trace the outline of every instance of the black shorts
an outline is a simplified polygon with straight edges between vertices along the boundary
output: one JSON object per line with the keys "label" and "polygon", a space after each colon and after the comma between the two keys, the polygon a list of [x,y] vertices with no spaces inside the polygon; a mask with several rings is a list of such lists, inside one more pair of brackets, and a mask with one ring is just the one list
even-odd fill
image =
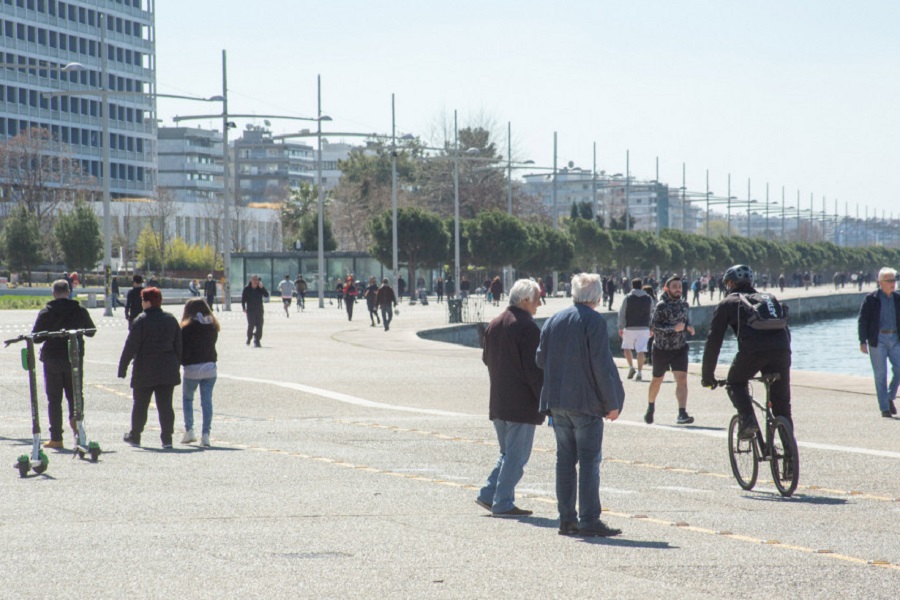
{"label": "black shorts", "polygon": [[688,365],[688,347],[686,344],[682,349],[670,350],[659,349],[654,345],[652,349],[652,376],[656,378],[664,376],[671,366],[672,371],[686,372]]}
{"label": "black shorts", "polygon": [[282,299],[284,306],[288,307],[290,306],[292,302],[292,298],[290,297],[282,297]]}

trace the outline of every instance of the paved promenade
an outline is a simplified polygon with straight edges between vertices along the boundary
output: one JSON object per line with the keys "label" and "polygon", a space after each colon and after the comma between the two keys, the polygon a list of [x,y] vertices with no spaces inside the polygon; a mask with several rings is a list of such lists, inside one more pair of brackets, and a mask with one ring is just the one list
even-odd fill
{"label": "paved promenade", "polygon": [[[0,461],[0,537],[0,597],[295,598],[735,598],[748,596],[798,598],[896,598],[900,587],[900,421],[880,418],[869,378],[810,373],[794,374],[794,413],[801,454],[801,485],[793,499],[780,498],[761,464],[760,481],[751,493],[738,488],[729,471],[725,434],[732,410],[723,390],[702,390],[697,373],[689,377],[692,426],[675,427],[674,384],[667,380],[657,401],[657,426],[642,423],[648,382],[625,381],[626,403],[621,419],[607,426],[601,480],[604,520],[625,532],[612,540],[558,537],[554,491],[555,442],[549,427],[538,428],[533,455],[520,486],[517,504],[536,512],[523,521],[492,519],[474,503],[475,493],[497,459],[494,431],[486,417],[488,381],[478,350],[418,339],[416,331],[446,323],[445,305],[403,306],[389,333],[370,326],[362,304],[351,322],[333,305],[285,318],[277,301],[268,304],[262,349],[246,347],[244,316],[237,311],[223,316],[211,449],[180,445],[180,388],[176,390],[176,448],[162,451],[154,407],[140,449],[123,443],[131,406],[129,383],[114,376],[126,332],[121,311],[112,319],[91,311],[101,331],[87,343],[86,376],[87,430],[105,451],[97,464],[71,459],[71,433],[65,436],[66,451],[51,451],[47,474],[21,479],[11,465],[31,439],[26,378],[15,347],[0,350]],[[34,312],[2,311],[0,334],[10,338],[31,327]],[[569,304],[560,297],[538,311],[545,316]],[[46,432],[46,404],[41,383],[41,423]],[[856,353],[856,339],[835,341]],[[486,319],[501,310],[489,306]]]}

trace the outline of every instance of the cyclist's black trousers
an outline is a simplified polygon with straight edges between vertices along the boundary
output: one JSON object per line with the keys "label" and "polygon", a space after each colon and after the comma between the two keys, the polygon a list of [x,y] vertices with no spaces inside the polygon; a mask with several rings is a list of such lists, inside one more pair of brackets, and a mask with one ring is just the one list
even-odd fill
{"label": "cyclist's black trousers", "polygon": [[[780,373],[780,379],[772,384],[771,389],[772,411],[775,416],[784,416],[792,425],[790,390],[790,377],[791,355],[790,350],[759,352],[737,352],[727,375],[727,388],[728,394],[737,411],[742,414],[752,413],[748,381],[757,374]],[[756,398],[761,403],[765,402],[764,389],[760,383]]]}

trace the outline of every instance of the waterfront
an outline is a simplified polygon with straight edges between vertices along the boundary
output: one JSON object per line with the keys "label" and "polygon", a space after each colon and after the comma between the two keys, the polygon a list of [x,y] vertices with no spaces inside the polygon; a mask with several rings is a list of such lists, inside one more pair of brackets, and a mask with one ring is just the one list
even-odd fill
{"label": "waterfront", "polygon": [[[871,366],[868,356],[859,352],[857,332],[857,318],[851,317],[824,320],[792,326],[792,368],[798,370],[862,376],[871,376]],[[735,339],[730,333],[724,342],[720,356],[719,363],[728,364],[736,351]],[[697,363],[701,362],[706,338],[690,342],[690,361]]]}

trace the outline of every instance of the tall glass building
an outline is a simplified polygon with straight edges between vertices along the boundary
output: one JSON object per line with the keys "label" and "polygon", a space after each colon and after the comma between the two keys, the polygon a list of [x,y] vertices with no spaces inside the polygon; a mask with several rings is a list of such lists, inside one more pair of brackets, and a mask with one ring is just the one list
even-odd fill
{"label": "tall glass building", "polygon": [[32,128],[43,128],[50,131],[59,148],[77,160],[83,173],[91,175],[99,181],[102,176],[102,89],[109,90],[110,184],[113,197],[154,196],[157,182],[155,87],[155,61],[154,0],[0,0],[0,143]]}

